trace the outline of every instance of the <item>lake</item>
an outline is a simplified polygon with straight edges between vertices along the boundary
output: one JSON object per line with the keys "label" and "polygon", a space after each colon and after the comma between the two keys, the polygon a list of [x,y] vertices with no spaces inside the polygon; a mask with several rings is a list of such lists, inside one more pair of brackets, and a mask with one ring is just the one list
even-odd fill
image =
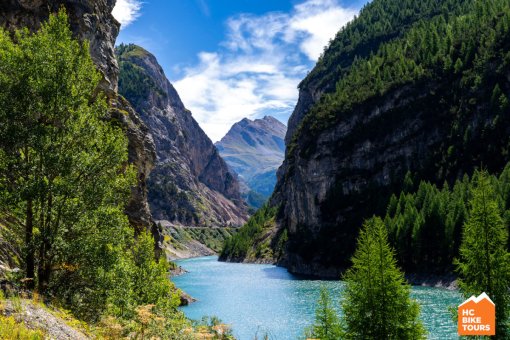
{"label": "lake", "polygon": [[[190,272],[172,279],[176,285],[199,301],[181,308],[188,318],[197,320],[204,316],[216,316],[231,326],[237,339],[242,340],[252,340],[257,334],[260,340],[262,335],[268,334],[270,339],[283,340],[293,340],[302,338],[303,330],[313,323],[316,303],[321,285],[328,288],[338,306],[344,285],[339,281],[303,280],[287,272],[285,268],[270,265],[227,263],[217,261],[217,257],[211,256],[174,261]],[[452,322],[448,307],[460,304],[461,298],[458,292],[439,288],[413,287],[413,297],[420,302],[424,325],[429,330],[429,339],[457,339],[456,325]]]}

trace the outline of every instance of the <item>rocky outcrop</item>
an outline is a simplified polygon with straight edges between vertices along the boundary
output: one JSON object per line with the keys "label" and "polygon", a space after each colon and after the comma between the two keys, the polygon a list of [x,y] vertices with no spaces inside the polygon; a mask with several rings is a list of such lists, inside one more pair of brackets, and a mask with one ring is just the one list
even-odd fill
{"label": "rocky outcrop", "polygon": [[151,136],[142,120],[128,102],[117,96],[118,82],[118,66],[115,56],[115,41],[119,31],[120,25],[111,14],[116,0],[5,0],[0,3],[0,26],[10,29],[26,27],[34,31],[40,27],[42,22],[46,21],[50,13],[55,13],[61,8],[65,8],[69,18],[71,30],[77,39],[89,42],[91,56],[103,76],[100,87],[107,95],[110,100],[112,117],[121,123],[129,140],[129,161],[138,169],[138,185],[132,189],[132,196],[126,210],[131,222],[138,230],[147,229],[151,230],[159,241],[158,231],[152,219],[147,201],[146,181],[155,161],[155,147]]}
{"label": "rocky outcrop", "polygon": [[161,67],[154,56],[140,47],[133,45],[121,45],[117,50],[121,71],[119,86],[120,93],[132,103],[149,129],[154,138],[157,154],[157,164],[149,180],[149,202],[154,219],[168,222],[173,225],[194,226],[239,226],[245,222],[247,215],[245,205],[240,196],[239,185],[235,174],[231,172],[213,144],[194,119],[189,111],[185,108],[172,84],[167,80]]}
{"label": "rocky outcrop", "polygon": [[71,29],[78,39],[90,41],[91,56],[98,68],[104,76],[101,88],[113,95],[117,89],[118,66],[114,54],[114,47],[116,38],[119,32],[120,25],[111,14],[117,0],[3,0],[0,4],[0,25],[6,27],[13,28],[27,27],[31,30],[37,30],[42,22],[46,21],[50,13],[56,13],[61,7],[65,8],[69,17]]}
{"label": "rocky outcrop", "polygon": [[69,325],[71,322],[69,315],[51,306],[44,305],[41,303],[37,303],[31,300],[18,298],[15,304],[14,300],[5,300],[0,307],[0,314],[14,318],[17,323],[23,323],[28,329],[37,330],[43,333],[45,339],[65,340],[69,339],[82,340],[87,340],[92,338],[79,329],[75,328],[78,322],[74,323],[74,327]]}
{"label": "rocky outcrop", "polygon": [[220,141],[215,144],[221,155],[230,167],[239,175],[241,180],[247,185],[248,189],[262,196],[265,201],[272,193],[276,182],[276,171],[283,161],[285,150],[285,145],[284,138],[287,129],[285,125],[273,117],[266,116],[261,119],[250,120],[246,118],[233,125],[229,131]]}
{"label": "rocky outcrop", "polygon": [[112,106],[110,111],[113,118],[120,122],[124,129],[128,137],[128,161],[136,167],[138,179],[136,186],[131,189],[131,196],[125,211],[129,218],[131,224],[141,230],[150,227],[157,240],[162,240],[152,218],[148,202],[147,180],[154,166],[156,159],[155,146],[151,135],[147,127],[133,108],[129,102],[120,96],[112,101]]}

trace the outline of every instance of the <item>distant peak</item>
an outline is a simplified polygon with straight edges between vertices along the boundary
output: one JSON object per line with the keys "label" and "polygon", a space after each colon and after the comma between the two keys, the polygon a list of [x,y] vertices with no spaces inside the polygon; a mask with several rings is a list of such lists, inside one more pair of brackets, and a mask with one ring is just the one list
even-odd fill
{"label": "distant peak", "polygon": [[275,117],[266,115],[262,119],[258,119],[258,121],[261,121],[266,123],[278,125],[283,126],[285,126],[286,125],[277,119]]}
{"label": "distant peak", "polygon": [[263,120],[270,122],[280,122],[277,119],[271,116],[267,116],[267,115],[263,117]]}

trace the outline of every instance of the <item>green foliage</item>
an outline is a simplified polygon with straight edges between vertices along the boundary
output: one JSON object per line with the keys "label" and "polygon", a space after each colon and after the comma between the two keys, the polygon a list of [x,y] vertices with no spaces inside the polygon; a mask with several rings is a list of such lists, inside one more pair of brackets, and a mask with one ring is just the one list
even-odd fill
{"label": "green foliage", "polygon": [[200,339],[227,340],[233,340],[235,339],[229,326],[222,323],[220,319],[215,316],[210,317],[205,316],[200,320],[192,322],[197,332],[196,336]]}
{"label": "green foliage", "polygon": [[[300,86],[305,86],[319,78],[320,83],[337,83],[312,109],[302,122],[301,129],[313,135],[319,131],[331,126],[343,118],[359,104],[405,84],[413,84],[426,79],[454,79],[461,76],[460,85],[463,90],[469,92],[483,84],[493,83],[494,78],[486,72],[492,59],[500,53],[510,26],[510,6],[505,0],[487,1],[465,1],[453,0],[431,1],[411,1],[379,0],[367,5],[356,19],[339,32],[314,70]],[[456,61],[452,67],[452,60]]]}
{"label": "green foliage", "polygon": [[46,338],[43,332],[39,330],[33,330],[26,327],[23,323],[17,322],[13,316],[7,317],[0,314],[0,338],[3,339],[31,340],[42,340]]}
{"label": "green foliage", "polygon": [[160,258],[157,263],[154,259],[154,239],[150,233],[142,233],[138,238],[132,252],[132,257],[134,265],[134,270],[132,274],[133,286],[133,295],[135,298],[135,305],[139,305],[154,304],[158,309],[165,310],[170,310],[179,306],[179,297],[175,288],[168,278],[169,265],[165,258]]}
{"label": "green foliage", "polygon": [[332,300],[328,291],[325,287],[322,287],[320,291],[320,296],[315,314],[315,323],[308,329],[305,332],[307,338],[312,338],[324,340],[334,340],[341,339],[343,336],[340,320],[336,313],[336,311],[332,305]]}
{"label": "green foliage", "polygon": [[16,32],[14,40],[4,31],[0,32],[0,136],[0,186],[2,205],[24,223],[25,255],[26,274],[29,280],[36,280],[39,292],[57,294],[71,303],[79,301],[84,310],[101,308],[103,298],[109,288],[101,282],[105,274],[113,270],[118,259],[122,256],[124,243],[133,235],[123,211],[135,178],[134,170],[127,166],[127,139],[120,128],[106,121],[107,105],[104,96],[95,91],[101,78],[90,57],[87,45],[73,40],[65,12],[61,11],[42,26],[36,35],[25,30]]}
{"label": "green foliage", "polygon": [[345,299],[342,305],[344,313],[343,320],[345,324],[345,337],[355,339],[418,339],[425,338],[425,331],[419,318],[419,307],[418,303],[410,299],[410,287],[406,282],[402,273],[397,267],[394,252],[388,244],[386,227],[380,218],[375,217],[365,222],[359,236],[357,248],[352,260],[354,265],[346,272],[344,278],[346,287],[344,295]]}
{"label": "green foliage", "polygon": [[[475,175],[472,179],[465,175],[462,180],[457,180],[451,187],[446,184],[440,189],[435,185],[425,181],[420,182],[416,191],[402,191],[399,196],[392,195],[388,204],[384,221],[388,229],[390,243],[396,248],[398,262],[406,271],[415,272],[435,273],[440,274],[453,271],[453,261],[459,254],[459,249],[462,239],[462,226],[469,217],[469,202],[477,180]],[[505,226],[510,223],[510,202],[509,198],[510,178],[510,164],[505,167],[499,178],[490,175],[488,181],[493,190],[498,207],[505,218]]]}
{"label": "green foliage", "polygon": [[273,229],[275,216],[277,211],[277,207],[270,207],[266,204],[253,215],[244,226],[240,228],[238,233],[226,240],[222,251],[220,255],[220,259],[241,260],[247,257],[253,249],[254,244],[258,244],[259,249],[254,251],[260,256],[264,253],[261,247],[265,244],[257,242],[257,241],[264,233]]}
{"label": "green foliage", "polygon": [[130,103],[136,107],[140,107],[147,98],[149,94],[154,91],[164,97],[164,92],[144,70],[142,67],[136,65],[136,63],[132,61],[138,58],[144,58],[149,54],[140,47],[132,44],[127,45],[122,44],[116,48],[116,53],[119,63],[119,93],[125,97]]}
{"label": "green foliage", "polygon": [[472,191],[472,197],[469,201],[470,209],[469,216],[463,226],[463,235],[460,250],[460,259],[456,263],[460,275],[459,286],[462,293],[467,298],[473,295],[477,296],[483,292],[487,293],[496,305],[496,338],[503,339],[510,337],[510,253],[507,248],[508,240],[508,229],[501,216],[501,210],[498,202],[499,198],[496,194],[490,178],[484,170],[474,174],[475,185]]}
{"label": "green foliage", "polygon": [[252,209],[254,214],[258,209],[259,209],[266,203],[267,199],[267,198],[258,192],[253,190],[249,190],[247,193],[243,194],[243,198],[251,209]]}

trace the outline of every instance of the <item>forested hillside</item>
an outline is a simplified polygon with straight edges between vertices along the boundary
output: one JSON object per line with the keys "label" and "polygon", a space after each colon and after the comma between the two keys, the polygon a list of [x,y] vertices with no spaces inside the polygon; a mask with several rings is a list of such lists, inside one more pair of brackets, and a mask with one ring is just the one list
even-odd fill
{"label": "forested hillside", "polygon": [[300,99],[289,122],[286,157],[270,204],[279,208],[275,223],[280,230],[286,230],[289,238],[284,256],[279,260],[293,272],[335,276],[348,265],[348,260],[354,249],[354,240],[364,219],[375,214],[384,215],[392,192],[396,195],[403,189],[404,177],[409,172],[414,182],[427,181],[440,186],[445,182],[452,187],[456,180],[482,166],[492,173],[500,173],[509,159],[509,142],[510,122],[508,118],[510,85],[508,76],[510,68],[510,4],[506,1],[463,1],[457,0],[417,1],[375,0],[364,7],[358,17],[341,30],[327,48],[314,69],[300,85]]}

